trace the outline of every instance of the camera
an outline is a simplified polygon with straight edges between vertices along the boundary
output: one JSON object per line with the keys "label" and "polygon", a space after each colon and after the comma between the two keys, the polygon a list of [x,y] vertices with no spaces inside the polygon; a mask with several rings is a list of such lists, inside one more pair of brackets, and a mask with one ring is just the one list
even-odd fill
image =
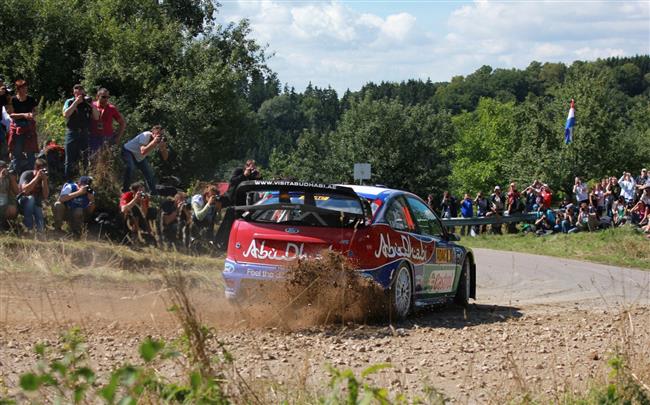
{"label": "camera", "polygon": [[92,97],[88,96],[84,96],[84,102],[88,103],[88,104],[92,103],[93,100]]}
{"label": "camera", "polygon": [[46,168],[44,168],[40,170],[42,174],[43,174],[47,175],[48,173],[48,169]]}
{"label": "camera", "polygon": [[12,88],[2,85],[4,86],[0,86],[0,91],[3,91],[5,96],[13,96],[14,94],[14,92]]}
{"label": "camera", "polygon": [[94,194],[94,190],[89,184],[86,188],[86,192],[89,194]]}

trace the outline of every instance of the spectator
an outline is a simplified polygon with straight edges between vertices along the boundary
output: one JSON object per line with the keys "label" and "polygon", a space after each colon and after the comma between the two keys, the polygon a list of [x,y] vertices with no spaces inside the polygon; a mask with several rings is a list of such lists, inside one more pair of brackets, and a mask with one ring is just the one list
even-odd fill
{"label": "spectator", "polygon": [[[515,182],[510,183],[508,192],[506,196],[506,214],[511,215],[519,213],[523,210],[521,203],[521,194],[517,190]],[[507,227],[508,233],[517,233],[516,223],[512,222],[508,222]]]}
{"label": "spectator", "polygon": [[586,204],[589,202],[587,185],[583,183],[579,177],[575,177],[573,191],[578,206],[581,206],[583,203]]}
{"label": "spectator", "polygon": [[646,218],[647,214],[647,208],[650,208],[650,206],[646,206],[646,204],[640,199],[629,211],[630,216],[632,224],[637,225],[645,224],[647,222]]}
{"label": "spectator", "polygon": [[80,84],[76,84],[73,88],[73,97],[66,100],[63,107],[63,115],[66,120],[66,128],[64,145],[65,151],[64,177],[67,182],[71,181],[75,171],[77,164],[81,158],[83,167],[86,168],[87,164],[89,134],[92,121],[99,119],[99,112],[96,107],[92,104],[92,99],[86,96],[84,87]]}
{"label": "spectator", "polygon": [[123,182],[123,192],[128,192],[135,168],[137,167],[142,173],[146,181],[149,192],[154,195],[157,193],[156,186],[156,179],[147,159],[148,155],[156,149],[159,149],[162,159],[167,161],[168,155],[168,151],[165,133],[161,125],[154,125],[150,131],[145,131],[137,135],[123,146],[122,151],[122,157],[126,167]]}
{"label": "spectator", "polygon": [[618,181],[621,190],[621,194],[624,198],[627,204],[632,204],[635,198],[635,194],[636,184],[629,172],[624,172],[620,179]]}
{"label": "spectator", "polygon": [[34,169],[23,172],[20,177],[18,203],[21,212],[24,216],[23,224],[29,232],[35,228],[37,232],[44,232],[44,218],[42,205],[44,200],[48,198],[49,194],[48,175],[46,163],[43,159],[36,159]]}
{"label": "spectator", "polygon": [[[488,200],[484,197],[483,193],[479,191],[474,201],[477,208],[477,217],[486,217],[490,209],[490,205]],[[482,225],[479,232],[479,226],[476,227],[476,233],[484,233],[487,227],[486,225]]]}
{"label": "spectator", "polygon": [[10,171],[6,162],[0,160],[0,230],[8,226],[8,221],[15,219],[18,212],[15,203],[15,198],[19,191],[15,175]]}
{"label": "spectator", "polygon": [[596,231],[598,224],[595,213],[590,213],[587,203],[581,203],[580,206],[576,224],[577,228],[581,231]]}
{"label": "spectator", "polygon": [[257,168],[255,160],[250,159],[246,161],[244,168],[238,168],[234,170],[229,185],[228,189],[224,196],[220,199],[222,203],[222,207],[227,207],[224,217],[215,237],[215,244],[218,249],[225,249],[227,245],[231,227],[234,222],[235,216],[235,212],[232,207],[235,203],[236,191],[237,187],[244,181],[257,180],[262,178],[261,174]]}
{"label": "spectator", "polygon": [[613,222],[615,226],[619,226],[626,223],[626,218],[627,210],[625,201],[624,196],[621,195],[612,205],[613,217]]}
{"label": "spectator", "polygon": [[4,78],[0,75],[0,159],[6,159],[8,155],[8,151],[6,148],[7,137],[7,133],[9,125],[9,122],[7,121],[5,126],[5,116],[8,117],[8,113],[6,107],[12,103],[12,97],[10,91],[4,82]]}
{"label": "spectator", "polygon": [[219,195],[218,188],[214,185],[208,185],[204,190],[202,194],[197,194],[193,196],[191,200],[192,216],[192,236],[198,238],[209,240],[213,240],[214,227],[221,204],[219,201]]}
{"label": "spectator", "polygon": [[28,85],[26,81],[22,80],[18,80],[15,84],[16,95],[12,97],[11,102],[5,106],[12,120],[9,133],[8,142],[8,147],[12,161],[10,167],[19,176],[25,171],[34,166],[35,159],[35,155],[38,151],[38,145],[35,120],[37,103],[35,98],[28,94]]}
{"label": "spectator", "polygon": [[538,206],[536,201],[538,193],[536,189],[532,186],[528,186],[523,192],[525,200],[525,212],[532,212],[537,211]]}
{"label": "spectator", "polygon": [[552,191],[547,184],[543,184],[541,188],[540,195],[541,199],[540,203],[540,207],[542,210],[546,210],[550,209],[552,201]]}
{"label": "spectator", "polygon": [[123,193],[120,198],[120,209],[131,237],[132,241],[136,243],[141,242],[156,244],[154,239],[149,220],[156,218],[155,210],[149,206],[150,202],[149,197],[144,191],[144,184],[141,182],[137,182],[130,185],[130,190]]}
{"label": "spectator", "polygon": [[598,217],[601,217],[603,215],[605,208],[605,195],[604,191],[600,182],[598,184],[597,182],[589,195],[589,202],[590,206],[595,207]]}
{"label": "spectator", "polygon": [[[125,120],[115,106],[109,102],[110,94],[106,88],[101,88],[97,93],[97,100],[93,103],[98,112],[99,118],[93,120],[89,142],[90,151],[93,153],[99,150],[106,143],[119,145],[120,140],[124,133],[126,126]],[[114,131],[113,124],[115,120],[118,124],[117,132]]]}
{"label": "spectator", "polygon": [[535,224],[536,230],[536,234],[539,236],[544,235],[550,232],[553,232],[556,228],[556,217],[554,212],[550,209],[545,209],[542,213],[540,217],[536,220]]}
{"label": "spectator", "polygon": [[[490,198],[491,210],[487,215],[488,216],[494,215],[501,216],[503,215],[505,207],[505,200],[501,194],[500,186],[495,186],[494,191]],[[491,227],[493,233],[497,234],[501,234],[501,224],[493,224]]]}
{"label": "spectator", "polygon": [[435,211],[435,205],[434,198],[433,194],[428,194],[427,199],[427,204],[432,211]]}
{"label": "spectator", "polygon": [[620,195],[621,189],[617,179],[613,176],[609,178],[609,181],[605,190],[605,208],[607,215],[613,218],[613,205],[618,199]]}
{"label": "spectator", "polygon": [[[461,216],[464,218],[473,218],[473,205],[472,200],[469,194],[465,192],[464,199],[460,202]],[[461,228],[461,235],[465,235],[467,230],[467,234],[469,234],[470,226],[463,225]]]}
{"label": "spectator", "polygon": [[190,205],[187,199],[187,195],[183,192],[178,192],[173,199],[167,199],[161,205],[161,209],[162,213],[159,226],[162,242],[170,248],[188,247],[189,243],[189,231],[192,221],[192,215]]}
{"label": "spectator", "polygon": [[573,206],[569,206],[566,210],[563,218],[561,222],[561,229],[563,233],[571,233],[576,227],[576,218]]}
{"label": "spectator", "polygon": [[646,183],[650,184],[650,177],[647,172],[647,169],[643,168],[644,169],[641,169],[640,175],[635,179],[636,195],[636,201],[640,198],[644,188],[645,188]]}
{"label": "spectator", "polygon": [[70,181],[64,184],[61,191],[58,199],[54,205],[54,226],[55,230],[60,231],[64,220],[67,222],[70,229],[75,235],[80,235],[84,224],[92,215],[95,209],[94,199],[95,200],[94,192],[92,188],[92,178],[88,176],[81,176],[77,183]]}

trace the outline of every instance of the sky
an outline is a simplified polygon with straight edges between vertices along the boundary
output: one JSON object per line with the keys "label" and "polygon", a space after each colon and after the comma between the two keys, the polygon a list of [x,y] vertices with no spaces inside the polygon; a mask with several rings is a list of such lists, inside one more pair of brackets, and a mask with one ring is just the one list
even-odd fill
{"label": "sky", "polygon": [[222,0],[217,20],[222,23],[249,19],[253,37],[266,48],[268,66],[277,73],[280,80],[300,92],[310,83],[319,87],[333,87],[341,96],[346,89],[359,90],[366,82],[397,81],[412,79],[448,81],[454,76],[469,74],[484,65],[500,68],[526,68],[531,61],[571,63],[576,60],[592,60],[614,56],[631,56],[650,53],[650,1],[494,1],[486,0],[464,1],[406,0],[397,1],[339,0],[304,1],[276,0]]}

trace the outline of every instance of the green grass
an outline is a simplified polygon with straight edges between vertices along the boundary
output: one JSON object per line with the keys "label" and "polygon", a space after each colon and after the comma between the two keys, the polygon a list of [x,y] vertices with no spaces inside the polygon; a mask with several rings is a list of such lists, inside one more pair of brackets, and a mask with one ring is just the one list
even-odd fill
{"label": "green grass", "polygon": [[650,270],[650,240],[630,227],[622,227],[591,233],[587,232],[572,234],[555,234],[539,237],[533,234],[495,235],[482,235],[476,238],[464,237],[460,243],[471,248],[482,248],[529,253],[587,261],[618,266]]}

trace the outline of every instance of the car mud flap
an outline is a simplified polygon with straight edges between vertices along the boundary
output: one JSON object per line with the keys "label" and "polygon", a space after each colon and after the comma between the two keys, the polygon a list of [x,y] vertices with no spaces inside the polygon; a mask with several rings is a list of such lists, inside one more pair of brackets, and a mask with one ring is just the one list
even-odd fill
{"label": "car mud flap", "polygon": [[471,281],[470,286],[470,293],[469,297],[473,299],[476,299],[476,265],[473,261],[471,262],[470,263],[470,277]]}

